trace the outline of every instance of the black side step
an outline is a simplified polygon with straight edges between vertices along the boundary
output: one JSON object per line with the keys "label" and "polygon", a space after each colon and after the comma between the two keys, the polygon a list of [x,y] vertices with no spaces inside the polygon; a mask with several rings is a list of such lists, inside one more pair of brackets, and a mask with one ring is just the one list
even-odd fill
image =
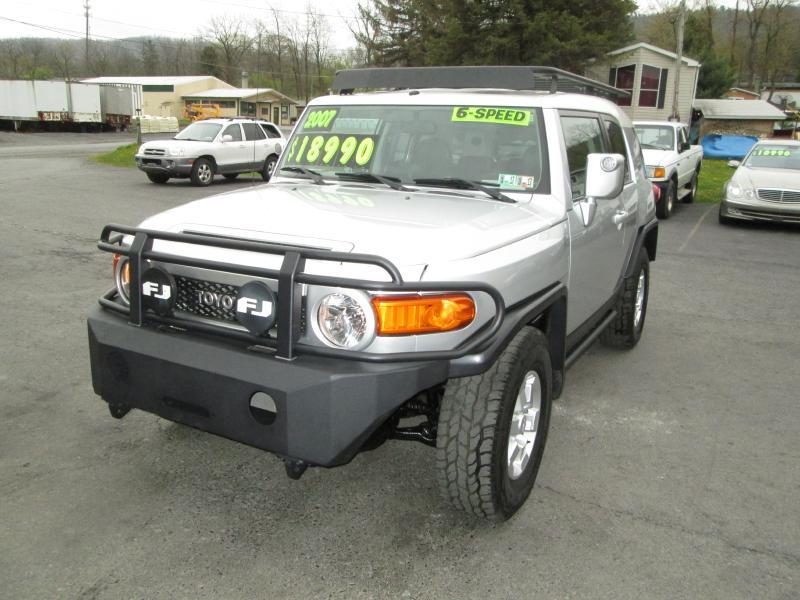
{"label": "black side step", "polygon": [[570,352],[565,361],[565,368],[570,368],[577,360],[594,342],[610,323],[617,315],[617,310],[611,310],[607,316],[601,320],[593,330]]}

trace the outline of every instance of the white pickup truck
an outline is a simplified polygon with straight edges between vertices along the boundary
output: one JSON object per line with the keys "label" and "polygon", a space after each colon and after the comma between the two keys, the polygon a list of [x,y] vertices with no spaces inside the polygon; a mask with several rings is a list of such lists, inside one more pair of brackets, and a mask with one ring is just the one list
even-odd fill
{"label": "white pickup truck", "polygon": [[656,206],[658,218],[665,219],[669,218],[677,201],[691,202],[695,199],[703,155],[702,146],[689,144],[689,131],[687,125],[677,122],[653,121],[634,121],[634,127],[640,143],[645,162],[648,178],[661,189],[661,194]]}

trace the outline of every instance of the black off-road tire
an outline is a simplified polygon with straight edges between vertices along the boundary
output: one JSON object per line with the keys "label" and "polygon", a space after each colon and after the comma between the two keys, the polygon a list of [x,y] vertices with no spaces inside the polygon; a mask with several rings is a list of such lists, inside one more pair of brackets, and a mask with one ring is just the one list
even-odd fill
{"label": "black off-road tire", "polygon": [[266,159],[260,173],[263,181],[269,181],[273,173],[278,160],[278,157],[275,155],[269,155]]}
{"label": "black off-road tire", "polygon": [[659,219],[666,220],[672,215],[677,198],[677,190],[673,180],[669,180],[661,198],[656,206],[656,214]]}
{"label": "black off-road tire", "polygon": [[[632,275],[625,278],[615,306],[617,313],[615,318],[601,335],[602,342],[611,347],[626,349],[633,348],[638,342],[642,333],[646,317],[649,292],[649,257],[645,248],[641,248],[637,257]],[[644,295],[641,316],[637,324],[635,318],[638,286],[640,277],[643,273],[644,279]]]}
{"label": "black off-road tire", "polygon": [[[546,338],[540,331],[532,327],[524,327],[512,340],[491,368],[481,375],[449,380],[441,404],[437,436],[437,465],[439,488],[444,498],[457,508],[473,515],[497,522],[507,520],[522,506],[534,485],[545,446],[552,404],[552,372],[551,359]],[[537,433],[527,465],[515,480],[510,477],[508,471],[508,444],[510,428],[518,393],[526,375],[533,370],[541,380],[541,403]]]}
{"label": "black off-road tire", "polygon": [[683,197],[682,201],[685,203],[693,203],[696,199],[698,183],[698,172],[695,172],[693,175],[688,188],[691,191]]}
{"label": "black off-road tire", "polygon": [[151,182],[158,184],[163,184],[167,183],[170,178],[169,175],[164,174],[160,173],[147,173],[146,175]]}
{"label": "black off-road tire", "polygon": [[215,170],[214,164],[206,158],[198,158],[193,164],[190,177],[193,185],[206,187],[212,183]]}
{"label": "black off-road tire", "polygon": [[223,174],[224,177],[228,180],[236,180],[239,175],[239,173],[229,173],[227,174]]}

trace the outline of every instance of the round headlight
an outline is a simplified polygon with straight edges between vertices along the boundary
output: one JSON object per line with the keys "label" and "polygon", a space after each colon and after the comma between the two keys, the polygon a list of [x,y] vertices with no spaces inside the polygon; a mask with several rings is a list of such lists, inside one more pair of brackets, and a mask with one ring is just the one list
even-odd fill
{"label": "round headlight", "polygon": [[742,194],[742,188],[737,184],[733,182],[728,182],[728,194],[732,197],[740,197]]}
{"label": "round headlight", "polygon": [[130,263],[127,257],[124,257],[120,255],[114,255],[114,279],[116,288],[119,295],[126,304],[129,304],[130,274]]}
{"label": "round headlight", "polygon": [[375,330],[375,317],[366,294],[354,291],[346,292],[339,292],[327,295],[318,304],[316,319],[317,330],[322,340],[333,347],[355,350],[362,348],[368,344],[374,336]]}

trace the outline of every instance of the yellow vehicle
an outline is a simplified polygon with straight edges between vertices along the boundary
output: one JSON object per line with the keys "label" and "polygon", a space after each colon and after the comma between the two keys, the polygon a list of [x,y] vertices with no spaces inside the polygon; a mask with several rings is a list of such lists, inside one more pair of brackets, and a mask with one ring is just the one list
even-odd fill
{"label": "yellow vehicle", "polygon": [[221,108],[219,104],[212,104],[194,103],[184,108],[184,118],[193,121],[202,120],[212,118],[217,118],[221,116]]}

